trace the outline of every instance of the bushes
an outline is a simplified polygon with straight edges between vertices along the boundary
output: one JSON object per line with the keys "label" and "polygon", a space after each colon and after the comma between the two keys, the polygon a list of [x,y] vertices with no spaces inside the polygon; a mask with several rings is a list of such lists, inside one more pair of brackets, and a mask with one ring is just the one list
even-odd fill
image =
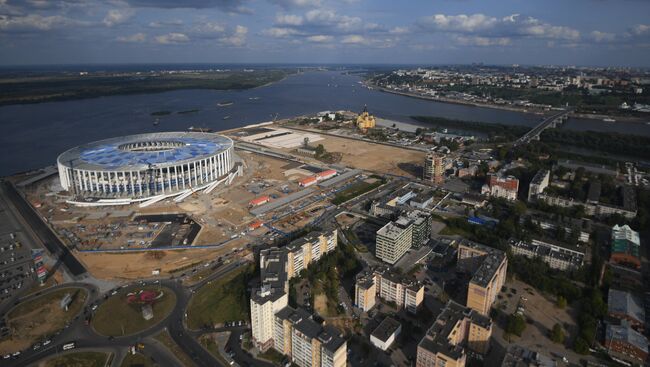
{"label": "bushes", "polygon": [[552,329],[550,338],[554,343],[563,344],[565,339],[565,336],[564,331],[561,325],[559,324],[555,324]]}
{"label": "bushes", "polygon": [[505,328],[506,333],[514,335],[521,336],[526,327],[526,320],[522,315],[518,314],[511,314],[508,318],[507,322],[506,329]]}

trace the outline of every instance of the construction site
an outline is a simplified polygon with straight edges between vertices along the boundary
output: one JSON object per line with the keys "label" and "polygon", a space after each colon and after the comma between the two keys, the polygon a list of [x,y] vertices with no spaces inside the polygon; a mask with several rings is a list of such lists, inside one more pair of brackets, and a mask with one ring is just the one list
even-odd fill
{"label": "construction site", "polygon": [[[115,205],[87,205],[74,200],[70,192],[64,189],[52,169],[18,175],[10,179],[32,206],[64,242],[95,276],[109,278],[126,278],[170,274],[235,251],[246,256],[249,245],[257,243],[267,243],[310,225],[317,225],[324,213],[335,206],[337,195],[353,188],[356,195],[360,184],[371,189],[380,184],[377,178],[387,174],[409,174],[399,170],[403,163],[416,163],[423,159],[424,153],[390,146],[279,127],[271,122],[227,131],[220,133],[234,141],[234,159],[241,168],[229,181],[229,185],[213,185],[207,189],[191,190],[180,196]],[[327,163],[299,149],[319,146],[321,152],[337,153],[341,160],[335,164]]]}

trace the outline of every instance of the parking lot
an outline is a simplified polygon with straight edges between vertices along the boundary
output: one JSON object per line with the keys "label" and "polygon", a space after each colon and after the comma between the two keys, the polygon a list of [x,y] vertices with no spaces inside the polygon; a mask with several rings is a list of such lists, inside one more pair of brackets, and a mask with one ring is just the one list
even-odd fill
{"label": "parking lot", "polygon": [[7,210],[4,202],[0,200],[0,306],[10,303],[17,293],[30,287],[34,278],[33,263],[28,238],[24,233],[18,230],[18,225],[12,220],[14,219]]}

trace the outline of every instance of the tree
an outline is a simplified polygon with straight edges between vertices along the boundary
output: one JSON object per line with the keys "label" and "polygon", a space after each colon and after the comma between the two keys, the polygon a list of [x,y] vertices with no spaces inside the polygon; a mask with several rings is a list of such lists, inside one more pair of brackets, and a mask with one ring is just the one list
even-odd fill
{"label": "tree", "polygon": [[584,355],[589,354],[589,346],[587,342],[581,337],[577,337],[574,344],[574,350],[578,353]]}
{"label": "tree", "polygon": [[565,336],[564,331],[561,325],[556,323],[553,327],[553,328],[551,332],[551,339],[554,343],[563,344],[565,339]]}
{"label": "tree", "polygon": [[323,145],[321,144],[319,144],[316,148],[315,150],[316,156],[320,157],[321,156],[325,153],[325,149]]}
{"label": "tree", "polygon": [[515,334],[513,335],[521,336],[526,327],[526,323],[524,317],[518,314],[511,314],[508,318],[508,320],[506,328],[506,332],[510,334]]}
{"label": "tree", "polygon": [[562,296],[558,296],[556,302],[556,306],[561,309],[562,309],[566,308],[567,304],[567,302],[566,298]]}

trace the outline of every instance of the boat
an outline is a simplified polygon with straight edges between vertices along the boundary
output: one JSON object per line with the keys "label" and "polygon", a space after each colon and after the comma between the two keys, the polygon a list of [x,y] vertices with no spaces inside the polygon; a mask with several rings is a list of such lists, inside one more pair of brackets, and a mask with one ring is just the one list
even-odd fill
{"label": "boat", "polygon": [[249,97],[249,100],[258,100],[261,98],[259,97]]}
{"label": "boat", "polygon": [[160,120],[157,118],[156,118],[153,123],[154,126],[157,126],[158,125]]}
{"label": "boat", "polygon": [[616,120],[611,118],[605,118],[601,121],[608,122],[616,122]]}
{"label": "boat", "polygon": [[231,117],[229,114],[228,116],[224,116],[223,119],[224,120],[230,119]]}
{"label": "boat", "polygon": [[220,107],[224,107],[229,106],[234,104],[234,102],[230,101],[222,101],[224,102],[219,102],[216,104]]}

